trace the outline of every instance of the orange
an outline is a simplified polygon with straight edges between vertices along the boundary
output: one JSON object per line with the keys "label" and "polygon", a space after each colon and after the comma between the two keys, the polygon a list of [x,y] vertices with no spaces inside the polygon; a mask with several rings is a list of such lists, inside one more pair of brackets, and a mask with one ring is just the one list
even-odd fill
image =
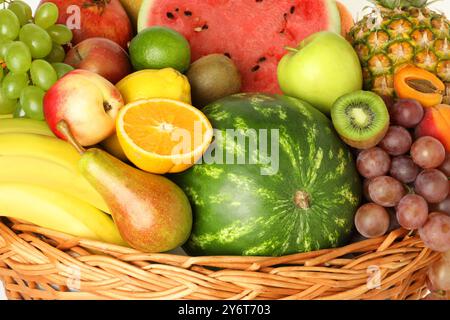
{"label": "orange", "polygon": [[202,156],[211,143],[213,132],[210,122],[201,111],[190,105],[179,101],[167,99],[150,99],[148,100],[139,100],[131,103],[122,108],[117,118],[117,133],[120,144],[129,160],[142,170],[156,174],[175,173],[185,171],[196,163]]}

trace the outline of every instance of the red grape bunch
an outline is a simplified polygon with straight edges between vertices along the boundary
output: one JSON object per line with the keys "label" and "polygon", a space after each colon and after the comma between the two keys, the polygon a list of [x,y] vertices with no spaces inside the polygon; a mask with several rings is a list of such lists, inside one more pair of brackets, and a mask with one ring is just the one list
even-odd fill
{"label": "red grape bunch", "polygon": [[391,125],[382,141],[375,147],[359,152],[357,159],[357,169],[364,178],[364,193],[367,203],[360,207],[355,216],[355,222],[356,228],[361,235],[367,238],[373,238],[381,236],[387,233],[392,223],[389,211],[395,211],[396,220],[401,227],[410,230],[417,230],[426,246],[435,251],[445,252],[450,250],[450,198],[449,194],[450,162],[450,156],[441,142],[433,137],[427,136],[414,138],[412,133],[424,116],[424,109],[417,101],[409,99],[400,99],[390,109]]}

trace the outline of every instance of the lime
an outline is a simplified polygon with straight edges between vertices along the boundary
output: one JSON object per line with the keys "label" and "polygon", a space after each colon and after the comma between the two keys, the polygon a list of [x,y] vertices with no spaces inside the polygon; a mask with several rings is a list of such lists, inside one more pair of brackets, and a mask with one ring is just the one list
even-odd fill
{"label": "lime", "polygon": [[184,73],[189,68],[191,56],[189,43],[181,34],[169,28],[163,27],[150,27],[143,30],[132,40],[129,48],[131,61],[136,70],[172,68]]}

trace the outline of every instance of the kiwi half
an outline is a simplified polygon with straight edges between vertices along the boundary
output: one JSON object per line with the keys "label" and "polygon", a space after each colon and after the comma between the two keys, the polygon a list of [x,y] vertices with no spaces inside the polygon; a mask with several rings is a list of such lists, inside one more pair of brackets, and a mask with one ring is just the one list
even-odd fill
{"label": "kiwi half", "polygon": [[333,106],[331,112],[332,121],[336,130],[344,142],[355,148],[362,149],[367,149],[376,146],[384,137],[388,131],[390,120],[388,110],[382,98],[373,92],[365,91],[357,91],[343,96],[336,101]]}

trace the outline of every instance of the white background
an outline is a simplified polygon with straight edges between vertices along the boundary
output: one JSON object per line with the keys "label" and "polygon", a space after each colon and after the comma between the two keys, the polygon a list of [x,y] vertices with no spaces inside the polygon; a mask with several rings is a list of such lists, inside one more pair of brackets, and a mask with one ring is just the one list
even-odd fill
{"label": "white background", "polygon": [[[348,7],[352,12],[355,18],[361,17],[361,12],[370,2],[363,0],[339,0],[343,3],[348,6]],[[450,0],[442,0],[432,5],[432,7],[444,12],[450,18]],[[30,6],[36,7],[41,0],[26,0],[24,1],[32,5]],[[0,284],[0,300],[5,299],[4,296],[1,281]]]}

